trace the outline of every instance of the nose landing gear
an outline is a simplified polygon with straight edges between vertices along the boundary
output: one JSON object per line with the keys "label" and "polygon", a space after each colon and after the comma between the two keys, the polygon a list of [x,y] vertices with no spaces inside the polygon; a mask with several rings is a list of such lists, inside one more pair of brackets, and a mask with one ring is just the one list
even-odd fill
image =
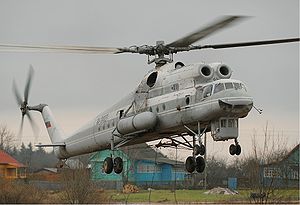
{"label": "nose landing gear", "polygon": [[232,155],[240,155],[241,153],[241,147],[237,141],[237,139],[235,139],[235,144],[231,144],[229,148],[229,153]]}

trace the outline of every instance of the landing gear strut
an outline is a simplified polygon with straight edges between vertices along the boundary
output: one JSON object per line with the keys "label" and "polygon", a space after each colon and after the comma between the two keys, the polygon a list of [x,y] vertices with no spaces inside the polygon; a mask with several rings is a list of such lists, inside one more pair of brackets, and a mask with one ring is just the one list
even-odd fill
{"label": "landing gear strut", "polygon": [[238,142],[236,138],[235,140],[235,144],[231,144],[229,148],[229,153],[232,155],[240,155],[241,153],[241,147]]}
{"label": "landing gear strut", "polygon": [[116,174],[120,174],[123,170],[123,162],[122,158],[118,157],[117,157],[113,159],[114,151],[114,138],[112,135],[111,142],[111,146],[112,156],[110,157],[106,157],[103,164],[103,171],[107,174],[108,174],[112,173],[113,169]]}
{"label": "landing gear strut", "polygon": [[[202,142],[201,137],[205,132],[207,130],[205,129],[202,134],[200,128],[200,124],[198,121],[198,134],[186,126],[183,126],[187,129],[194,134],[193,137],[193,156],[189,156],[186,160],[185,164],[186,170],[190,173],[194,172],[195,170],[200,173],[201,173],[204,171],[205,167],[205,161],[203,157],[201,156],[205,155],[206,149]],[[196,137],[198,137],[199,141],[199,145],[197,144],[196,143]],[[197,157],[196,157],[197,155],[202,155]]]}

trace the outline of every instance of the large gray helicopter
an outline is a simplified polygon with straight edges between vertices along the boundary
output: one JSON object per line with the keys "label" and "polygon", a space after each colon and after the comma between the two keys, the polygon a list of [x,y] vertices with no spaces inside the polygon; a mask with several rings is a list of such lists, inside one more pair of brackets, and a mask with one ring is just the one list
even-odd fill
{"label": "large gray helicopter", "polygon": [[[247,87],[242,81],[231,79],[232,70],[228,65],[221,63],[198,63],[187,65],[181,62],[174,62],[173,55],[179,52],[206,49],[219,49],[285,43],[298,42],[300,38],[295,38],[209,45],[192,45],[196,42],[219,30],[228,26],[244,18],[240,16],[225,16],[209,25],[167,45],[162,41],[157,41],[156,46],[134,46],[122,48],[89,47],[75,46],[45,46],[13,45],[1,44],[0,49],[5,50],[15,49],[28,50],[36,50],[64,52],[95,53],[109,53],[113,54],[130,53],[144,54],[148,56],[148,64],[155,63],[155,67],[146,74],[136,89],[116,104],[100,114],[72,135],[66,136],[57,123],[48,105],[44,104],[33,106],[28,106],[28,97],[34,69],[30,68],[23,99],[14,82],[13,90],[22,114],[21,128],[22,128],[25,114],[32,123],[34,122],[29,111],[37,111],[41,113],[52,143],[37,146],[47,146],[54,147],[55,154],[61,161],[74,156],[106,149],[111,149],[111,156],[105,159],[103,168],[106,174],[113,172],[120,174],[123,169],[123,162],[122,158],[114,156],[114,150],[124,146],[142,143],[164,138],[170,139],[175,147],[179,144],[192,150],[191,156],[187,157],[185,164],[187,172],[203,172],[205,168],[205,162],[203,156],[206,150],[201,138],[210,131],[214,141],[234,140],[229,149],[230,155],[240,155],[241,149],[238,139],[239,118],[245,118],[253,107],[253,99],[247,91]],[[187,136],[192,136],[192,141],[187,140]],[[158,146],[163,146],[159,142]]]}

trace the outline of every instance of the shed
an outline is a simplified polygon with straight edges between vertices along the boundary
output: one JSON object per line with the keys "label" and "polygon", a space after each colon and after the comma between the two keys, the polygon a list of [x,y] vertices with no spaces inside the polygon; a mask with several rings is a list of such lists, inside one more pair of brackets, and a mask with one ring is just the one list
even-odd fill
{"label": "shed", "polygon": [[276,162],[271,163],[262,165],[260,171],[261,169],[261,183],[265,186],[270,186],[281,188],[291,188],[293,187],[298,188],[299,186],[299,144],[291,150],[284,158]]}
{"label": "shed", "polygon": [[101,151],[96,153],[90,158],[91,168],[91,176],[92,180],[97,181],[101,181],[103,185],[107,188],[115,188],[122,187],[123,184],[129,183],[133,183],[140,186],[157,186],[162,187],[164,186],[169,187],[171,184],[184,182],[186,175],[184,168],[184,164],[185,163],[170,159],[157,150],[144,143],[142,144],[126,147],[114,152],[115,157],[120,156],[123,160],[123,172],[120,174],[116,174],[113,172],[109,174],[104,173],[102,169],[103,163],[105,158],[111,155],[111,151],[109,150]]}
{"label": "shed", "polygon": [[19,162],[11,156],[2,150],[0,150],[0,178],[9,179],[26,178],[26,166]]}

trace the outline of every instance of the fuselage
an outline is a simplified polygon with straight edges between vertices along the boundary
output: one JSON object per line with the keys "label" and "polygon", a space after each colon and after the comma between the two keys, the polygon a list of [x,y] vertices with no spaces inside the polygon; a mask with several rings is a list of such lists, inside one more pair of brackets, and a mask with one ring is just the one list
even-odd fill
{"label": "fuselage", "polygon": [[246,117],[252,107],[253,101],[251,96],[247,93],[247,89],[244,83],[238,80],[230,79],[231,75],[231,71],[229,67],[223,64],[211,64],[209,65],[202,63],[185,66],[181,63],[170,63],[150,71],[144,78],[135,90],[109,109],[101,113],[95,118],[83,127],[73,134],[63,139],[65,146],[57,147],[54,151],[59,158],[64,158],[110,148],[113,139],[114,144],[122,146],[152,141],[158,139],[171,136],[180,135],[187,132],[185,125],[189,126],[192,129],[196,130],[199,122],[201,126],[201,130],[211,131],[211,123],[223,117],[231,117],[235,119]]}

